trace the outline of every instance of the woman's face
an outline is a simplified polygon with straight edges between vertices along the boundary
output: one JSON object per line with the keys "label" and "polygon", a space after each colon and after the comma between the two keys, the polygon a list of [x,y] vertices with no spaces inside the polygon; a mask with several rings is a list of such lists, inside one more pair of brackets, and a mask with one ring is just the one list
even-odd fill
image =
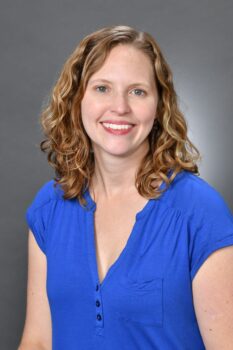
{"label": "woman's face", "polygon": [[156,113],[158,99],[158,95],[155,82],[153,68],[149,58],[141,51],[129,45],[118,45],[111,50],[109,55],[100,69],[91,76],[88,82],[84,96],[81,103],[81,114],[84,127],[92,143],[94,154],[104,156],[108,155],[121,157],[128,156],[134,153],[143,154],[148,151],[148,135],[151,131]]}

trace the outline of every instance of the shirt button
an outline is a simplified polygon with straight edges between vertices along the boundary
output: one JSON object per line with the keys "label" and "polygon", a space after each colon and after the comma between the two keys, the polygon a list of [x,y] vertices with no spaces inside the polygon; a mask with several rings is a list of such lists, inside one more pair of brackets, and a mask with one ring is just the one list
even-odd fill
{"label": "shirt button", "polygon": [[97,314],[97,319],[100,321],[102,318],[100,314]]}
{"label": "shirt button", "polygon": [[96,300],[96,306],[99,307],[100,305],[100,301],[98,300]]}
{"label": "shirt button", "polygon": [[99,287],[97,283],[96,287],[96,291],[98,291]]}

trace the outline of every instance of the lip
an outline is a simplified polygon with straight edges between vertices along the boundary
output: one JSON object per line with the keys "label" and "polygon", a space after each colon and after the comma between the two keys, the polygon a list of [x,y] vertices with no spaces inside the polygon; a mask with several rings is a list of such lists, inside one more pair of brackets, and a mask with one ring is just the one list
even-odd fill
{"label": "lip", "polygon": [[127,129],[113,129],[105,127],[102,123],[102,125],[106,132],[107,132],[113,135],[119,136],[121,135],[125,135],[130,133],[134,127],[135,126],[131,125],[133,126]]}
{"label": "lip", "polygon": [[122,121],[116,120],[105,120],[100,123],[106,123],[120,125],[136,125],[127,121],[123,121],[122,119]]}

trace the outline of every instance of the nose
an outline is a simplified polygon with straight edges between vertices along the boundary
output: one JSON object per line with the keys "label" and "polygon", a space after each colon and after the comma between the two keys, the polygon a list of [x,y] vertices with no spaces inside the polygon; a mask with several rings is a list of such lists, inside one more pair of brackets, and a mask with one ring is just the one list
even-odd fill
{"label": "nose", "polygon": [[128,100],[128,96],[125,94],[120,92],[113,94],[111,101],[111,112],[113,112],[119,115],[123,115],[129,113],[130,109],[129,101]]}

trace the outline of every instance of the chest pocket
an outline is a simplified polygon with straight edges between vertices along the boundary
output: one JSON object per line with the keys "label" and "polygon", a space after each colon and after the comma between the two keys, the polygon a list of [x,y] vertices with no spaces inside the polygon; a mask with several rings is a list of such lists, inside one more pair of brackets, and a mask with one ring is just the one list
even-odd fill
{"label": "chest pocket", "polygon": [[118,296],[121,300],[120,305],[118,302],[118,307],[117,312],[118,318],[125,321],[133,322],[150,326],[163,327],[163,278],[155,278],[148,280],[141,280],[133,281],[127,278],[120,280],[118,284],[118,289],[119,293]]}

